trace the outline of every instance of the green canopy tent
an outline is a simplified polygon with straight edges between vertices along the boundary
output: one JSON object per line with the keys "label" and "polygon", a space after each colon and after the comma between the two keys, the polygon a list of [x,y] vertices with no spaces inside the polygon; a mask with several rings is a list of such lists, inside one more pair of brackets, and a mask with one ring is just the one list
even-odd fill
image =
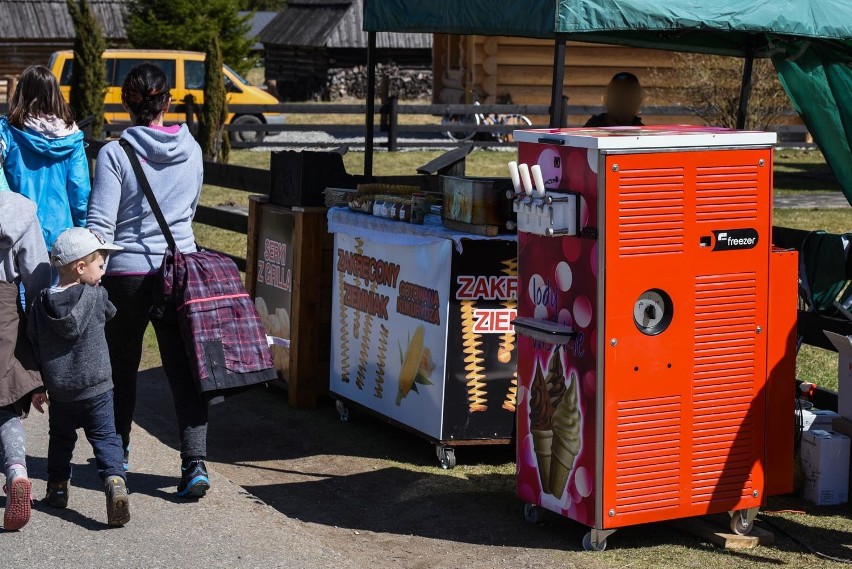
{"label": "green canopy tent", "polygon": [[[373,46],[377,31],[520,36],[555,39],[551,123],[557,124],[562,111],[562,91],[566,41],[571,40],[744,57],[744,68],[738,125],[744,126],[751,79],[751,68],[754,57],[771,57],[785,90],[824,154],[847,198],[852,205],[852,2],[844,0],[648,0],[431,0],[364,0],[364,29],[368,31]],[[372,150],[372,97],[375,93],[374,76],[371,72],[373,87],[368,92],[367,152]],[[368,50],[368,66],[374,63]]]}

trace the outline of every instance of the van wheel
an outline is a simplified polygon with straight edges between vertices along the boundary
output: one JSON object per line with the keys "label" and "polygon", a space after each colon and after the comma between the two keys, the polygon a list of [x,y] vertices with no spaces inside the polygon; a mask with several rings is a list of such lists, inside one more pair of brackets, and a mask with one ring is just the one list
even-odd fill
{"label": "van wheel", "polygon": [[[262,142],[265,136],[265,131],[231,131],[231,135],[235,141],[246,143],[258,143]],[[233,125],[261,125],[265,123],[261,118],[253,115],[243,115],[234,118],[231,123]]]}

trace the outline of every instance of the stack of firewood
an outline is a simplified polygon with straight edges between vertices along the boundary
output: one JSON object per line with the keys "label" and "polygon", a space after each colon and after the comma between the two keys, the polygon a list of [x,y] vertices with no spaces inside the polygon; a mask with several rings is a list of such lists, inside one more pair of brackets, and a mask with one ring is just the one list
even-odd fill
{"label": "stack of firewood", "polygon": [[[389,82],[389,95],[396,96],[401,100],[430,99],[432,94],[432,71],[428,70],[401,69],[394,64],[378,64],[377,69],[377,86],[381,83],[383,75],[387,77]],[[367,83],[366,65],[349,68],[334,68],[329,70],[328,79],[328,91],[331,100],[350,99],[366,99]]]}

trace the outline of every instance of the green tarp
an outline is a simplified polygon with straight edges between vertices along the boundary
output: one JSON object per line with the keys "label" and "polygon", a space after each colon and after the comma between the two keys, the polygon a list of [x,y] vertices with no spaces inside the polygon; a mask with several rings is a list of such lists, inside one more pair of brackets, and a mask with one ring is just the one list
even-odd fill
{"label": "green tarp", "polygon": [[[814,42],[791,42],[773,56],[773,61],[783,87],[823,153],[848,200],[852,205],[852,69],[850,57],[842,51]],[[848,227],[852,230],[852,218]]]}
{"label": "green tarp", "polygon": [[[552,38],[558,33],[571,34],[572,39],[721,54],[743,54],[747,36],[769,34],[794,38],[852,39],[852,3],[848,0],[381,0],[364,0],[364,29],[370,31],[389,31],[497,35]],[[756,48],[767,48],[766,39],[761,39]]]}
{"label": "green tarp", "polygon": [[772,57],[782,83],[825,156],[852,205],[852,41],[852,0],[427,0],[364,0],[364,29],[371,31],[421,32],[554,38],[558,34],[573,40],[725,55]]}

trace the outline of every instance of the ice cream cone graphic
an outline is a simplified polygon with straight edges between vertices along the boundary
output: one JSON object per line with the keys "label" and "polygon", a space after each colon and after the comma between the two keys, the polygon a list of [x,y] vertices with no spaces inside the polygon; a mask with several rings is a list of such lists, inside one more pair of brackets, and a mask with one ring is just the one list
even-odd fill
{"label": "ice cream cone graphic", "polygon": [[531,385],[530,408],[530,431],[532,436],[533,448],[536,456],[542,491],[548,492],[550,472],[552,468],[552,445],[554,433],[551,427],[551,420],[553,413],[553,409],[545,380],[540,367],[537,362],[534,378]]}
{"label": "ice cream cone graphic", "polygon": [[560,347],[556,345],[552,351],[545,382],[549,395],[554,411],[562,400],[566,390]]}
{"label": "ice cream cone graphic", "polygon": [[569,378],[569,384],[561,402],[557,405],[553,415],[552,427],[553,431],[551,466],[549,477],[549,493],[560,500],[564,494],[568,478],[580,449],[580,414],[578,404],[578,376],[572,372]]}
{"label": "ice cream cone graphic", "polygon": [[548,489],[550,472],[552,467],[552,453],[553,431],[550,429],[541,430],[531,429],[531,433],[533,442],[533,446],[536,456],[541,484],[544,492],[549,493]]}

